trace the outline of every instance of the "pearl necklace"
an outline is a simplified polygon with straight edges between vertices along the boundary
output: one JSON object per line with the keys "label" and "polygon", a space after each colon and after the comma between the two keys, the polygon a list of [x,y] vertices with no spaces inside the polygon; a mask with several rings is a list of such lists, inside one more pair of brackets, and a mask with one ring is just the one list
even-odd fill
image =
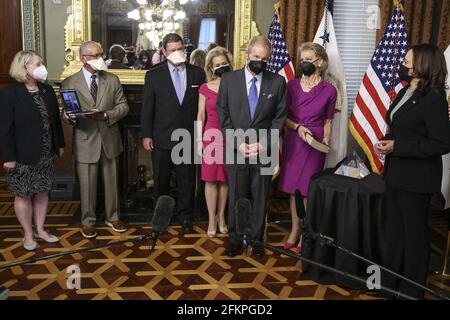
{"label": "pearl necklace", "polygon": [[308,83],[302,76],[301,81],[301,82],[307,89],[311,89],[318,85],[321,81],[322,80],[320,76],[313,84]]}

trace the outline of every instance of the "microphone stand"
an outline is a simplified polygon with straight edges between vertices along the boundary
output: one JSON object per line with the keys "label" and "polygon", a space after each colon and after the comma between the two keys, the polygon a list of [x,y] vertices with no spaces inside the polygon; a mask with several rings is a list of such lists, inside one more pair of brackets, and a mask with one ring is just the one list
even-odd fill
{"label": "microphone stand", "polygon": [[137,236],[136,238],[123,240],[106,244],[100,245],[95,246],[87,248],[83,248],[75,250],[60,253],[41,257],[34,257],[24,260],[2,265],[0,265],[0,270],[3,270],[18,266],[29,264],[44,260],[48,260],[59,257],[66,256],[78,253],[82,253],[115,246],[122,244],[129,243],[133,243],[150,240],[152,241],[151,248],[152,252],[154,248],[154,243],[155,245],[158,237],[151,234],[147,235]]}
{"label": "microphone stand", "polygon": [[310,236],[314,239],[320,238],[321,247],[324,244],[339,250],[344,253],[352,256],[370,265],[376,265],[382,270],[398,278],[426,291],[442,300],[450,300],[450,298],[442,292],[436,291],[429,288],[393,271],[362,256],[346,248],[339,245],[336,240],[328,236],[309,230],[305,228],[307,230],[305,236],[306,238]]}
{"label": "microphone stand", "polygon": [[[310,264],[320,268],[336,274],[353,280],[362,284],[366,287],[367,283],[366,280],[362,278],[341,270],[328,266],[294,253],[292,251],[281,249],[260,241],[255,241],[254,244],[258,246],[261,246],[275,253],[286,255],[290,257]],[[382,290],[395,296],[401,298],[408,300],[418,300],[418,299],[394,290],[381,286],[381,290]]]}

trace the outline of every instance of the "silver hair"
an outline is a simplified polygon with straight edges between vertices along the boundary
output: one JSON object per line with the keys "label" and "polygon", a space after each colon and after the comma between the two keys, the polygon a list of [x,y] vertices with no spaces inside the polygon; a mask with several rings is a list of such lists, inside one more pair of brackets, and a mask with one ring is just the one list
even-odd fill
{"label": "silver hair", "polygon": [[102,49],[102,45],[98,42],[94,41],[87,41],[83,43],[82,43],[80,47],[80,56],[84,54],[87,48],[92,46],[96,46]]}

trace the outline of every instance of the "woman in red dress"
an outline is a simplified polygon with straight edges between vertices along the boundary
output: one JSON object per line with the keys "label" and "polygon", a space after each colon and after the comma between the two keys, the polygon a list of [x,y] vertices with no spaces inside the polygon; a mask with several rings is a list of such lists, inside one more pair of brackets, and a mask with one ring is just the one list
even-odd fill
{"label": "woman in red dress", "polygon": [[224,157],[224,141],[216,109],[216,104],[221,78],[224,73],[232,70],[232,57],[230,53],[227,49],[221,47],[217,47],[209,52],[206,59],[205,71],[208,78],[208,83],[202,85],[199,90],[200,95],[197,122],[197,150],[202,158],[201,173],[201,178],[205,183],[205,194],[209,215],[209,221],[207,235],[211,238],[215,237],[218,225],[221,233],[225,234],[228,232],[225,219],[225,209],[228,195],[227,176],[226,166],[223,161]]}

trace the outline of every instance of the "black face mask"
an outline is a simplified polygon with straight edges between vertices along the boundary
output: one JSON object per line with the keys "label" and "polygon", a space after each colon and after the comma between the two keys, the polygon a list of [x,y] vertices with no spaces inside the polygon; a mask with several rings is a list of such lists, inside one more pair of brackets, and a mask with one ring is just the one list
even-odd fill
{"label": "black face mask", "polygon": [[249,62],[248,66],[251,71],[255,74],[257,75],[264,71],[265,70],[267,66],[267,62],[266,62],[259,60],[253,60]]}
{"label": "black face mask", "polygon": [[220,78],[226,73],[231,71],[231,67],[227,64],[225,65],[223,65],[213,70],[215,76],[219,77]]}
{"label": "black face mask", "polygon": [[402,63],[401,65],[398,72],[399,78],[403,81],[407,81],[405,82],[409,83],[411,82],[413,77],[408,74],[410,69],[404,65]]}
{"label": "black face mask", "polygon": [[311,62],[305,61],[301,63],[301,68],[302,74],[306,76],[310,76],[315,73],[316,69],[316,66]]}

